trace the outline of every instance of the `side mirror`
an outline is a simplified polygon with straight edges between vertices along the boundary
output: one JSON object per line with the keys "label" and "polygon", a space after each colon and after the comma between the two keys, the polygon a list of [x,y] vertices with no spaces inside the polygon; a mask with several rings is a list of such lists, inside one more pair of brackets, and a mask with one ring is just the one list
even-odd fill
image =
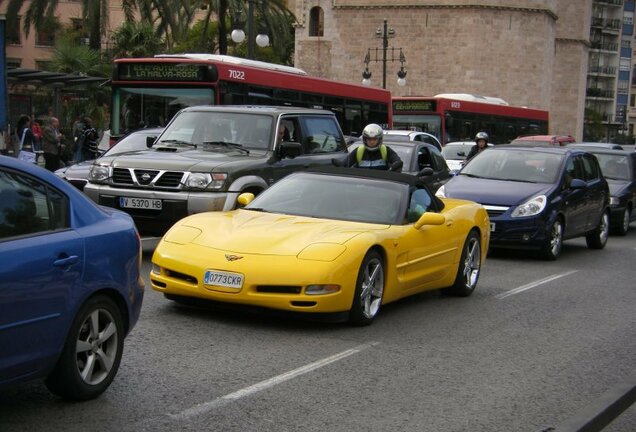
{"label": "side mirror", "polygon": [[587,183],[584,181],[580,179],[576,179],[576,178],[571,180],[570,185],[569,185],[571,189],[583,189],[587,188]]}
{"label": "side mirror", "polygon": [[419,230],[422,226],[432,225],[436,226],[443,225],[446,221],[445,216],[438,213],[429,212],[425,212],[418,220],[414,225],[414,228]]}
{"label": "side mirror", "polygon": [[245,192],[245,193],[240,194],[237,199],[238,204],[244,207],[250,203],[254,200],[255,196],[254,194],[249,192]]}
{"label": "side mirror", "polygon": [[289,142],[285,141],[279,144],[279,154],[280,158],[294,158],[302,153],[302,145],[297,142]]}
{"label": "side mirror", "polygon": [[426,167],[424,168],[418,172],[417,176],[419,177],[423,177],[430,176],[434,174],[434,170],[430,167]]}
{"label": "side mirror", "polygon": [[154,143],[157,138],[156,136],[149,136],[147,137],[146,138],[146,144],[147,148],[151,148],[152,147]]}

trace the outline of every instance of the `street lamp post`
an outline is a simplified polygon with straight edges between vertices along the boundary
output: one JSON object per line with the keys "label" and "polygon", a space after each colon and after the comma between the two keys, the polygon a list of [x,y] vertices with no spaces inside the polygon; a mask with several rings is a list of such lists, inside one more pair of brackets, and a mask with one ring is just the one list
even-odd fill
{"label": "street lamp post", "polygon": [[[382,59],[378,58],[378,54],[379,48],[374,48],[375,55],[372,59],[371,53],[372,49],[369,47],[364,60],[365,65],[365,69],[362,75],[363,79],[362,83],[367,86],[371,84],[370,78],[372,74],[369,70],[369,62],[382,62],[382,88],[386,89],[387,61],[400,61],[400,68],[397,74],[398,78],[398,85],[403,86],[407,84],[405,78],[407,73],[404,66],[406,60],[402,48],[389,47],[388,39],[395,36],[395,30],[388,27],[387,19],[384,19],[382,29],[378,28],[376,31],[376,37],[382,38]],[[390,49],[390,58],[386,57]]]}
{"label": "street lamp post", "polygon": [[[248,44],[248,50],[247,57],[250,59],[254,59],[255,55],[255,48],[254,43],[256,43],[260,48],[269,45],[269,37],[265,32],[261,32],[254,38],[254,8],[257,0],[248,0],[247,26],[248,36],[247,34]],[[235,21],[233,25],[234,29],[231,33],[231,39],[236,43],[242,43],[245,39],[245,34],[241,27],[241,24]]]}

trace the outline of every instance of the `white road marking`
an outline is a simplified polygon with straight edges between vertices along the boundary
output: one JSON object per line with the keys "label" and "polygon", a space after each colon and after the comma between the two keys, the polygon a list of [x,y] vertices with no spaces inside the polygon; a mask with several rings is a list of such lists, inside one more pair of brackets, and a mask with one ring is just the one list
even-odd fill
{"label": "white road marking", "polygon": [[204,413],[216,408],[274,386],[294,378],[325,366],[379,344],[379,342],[370,342],[342,352],[271,378],[213,400],[196,405],[177,414],[168,414],[173,420],[184,420]]}
{"label": "white road marking", "polygon": [[577,272],[579,270],[573,270],[566,272],[549,276],[545,278],[539,280],[513,289],[509,291],[496,295],[495,297],[500,300],[505,298],[522,292],[552,281],[569,275]]}

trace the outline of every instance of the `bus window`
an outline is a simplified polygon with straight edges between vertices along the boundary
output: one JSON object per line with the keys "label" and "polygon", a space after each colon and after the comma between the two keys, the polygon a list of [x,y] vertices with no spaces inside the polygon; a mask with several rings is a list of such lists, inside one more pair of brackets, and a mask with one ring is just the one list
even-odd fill
{"label": "bus window", "polygon": [[111,135],[118,136],[145,127],[164,127],[180,109],[190,106],[201,105],[209,105],[214,103],[214,91],[210,88],[182,89],[168,88],[131,88],[121,87],[113,90],[113,115],[111,119]]}

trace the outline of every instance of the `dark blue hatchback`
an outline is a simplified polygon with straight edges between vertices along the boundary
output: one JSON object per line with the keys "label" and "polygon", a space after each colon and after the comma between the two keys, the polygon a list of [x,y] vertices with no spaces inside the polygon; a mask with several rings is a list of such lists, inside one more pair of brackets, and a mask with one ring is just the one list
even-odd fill
{"label": "dark blue hatchback", "polygon": [[49,390],[63,397],[78,400],[94,398],[103,392],[115,377],[122,357],[124,339],[139,319],[145,284],[140,274],[141,252],[140,239],[132,219],[121,211],[99,207],[70,184],[42,168],[0,155],[0,388],[25,381],[44,378]]}
{"label": "dark blue hatchback", "polygon": [[473,158],[460,172],[438,191],[437,195],[472,200],[480,203],[487,209],[491,223],[491,239],[490,244],[492,248],[513,248],[538,250],[545,259],[554,260],[559,254],[564,240],[585,235],[588,247],[595,249],[602,249],[607,241],[609,229],[609,186],[601,172],[597,159],[591,154],[581,150],[561,147],[537,147],[495,146]]}

